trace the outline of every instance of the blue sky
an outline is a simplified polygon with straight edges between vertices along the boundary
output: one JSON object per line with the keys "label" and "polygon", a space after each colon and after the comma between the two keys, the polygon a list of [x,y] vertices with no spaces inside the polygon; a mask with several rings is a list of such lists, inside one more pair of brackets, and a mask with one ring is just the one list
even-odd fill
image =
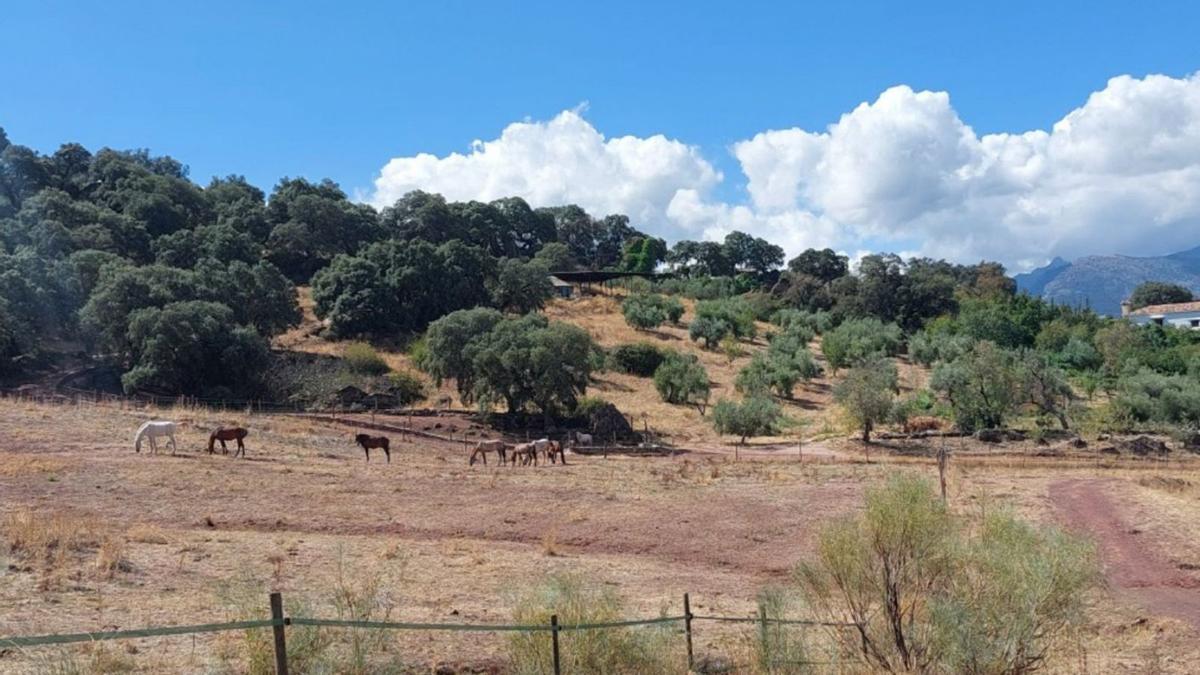
{"label": "blue sky", "polygon": [[[25,2],[5,2],[0,57],[0,122],[13,140],[48,152],[64,141],[79,141],[90,147],[146,147],[184,160],[200,183],[215,174],[241,173],[267,190],[282,175],[334,178],[348,190],[369,196],[381,167],[391,158],[467,151],[472,139],[496,139],[507,125],[524,120],[545,121],[586,101],[586,122],[607,137],[664,135],[692,147],[725,178],[703,188],[705,202],[733,206],[748,203],[747,176],[729,148],[761,132],[796,127],[816,133],[894,85],[948,93],[955,114],[978,135],[1049,128],[1117,75],[1187,77],[1200,67],[1199,4],[1182,2],[1002,3],[705,3],[467,3],[244,3]],[[846,242],[917,241],[913,236],[890,237],[868,223],[869,233]],[[833,210],[806,202],[799,206],[819,217]]]}

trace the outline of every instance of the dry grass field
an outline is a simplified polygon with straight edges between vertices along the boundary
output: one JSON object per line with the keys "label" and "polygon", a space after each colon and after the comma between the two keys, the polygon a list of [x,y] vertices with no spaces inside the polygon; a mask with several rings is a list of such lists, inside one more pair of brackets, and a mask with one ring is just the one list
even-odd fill
{"label": "dry grass field", "polygon": [[[568,466],[468,467],[461,446],[421,440],[398,443],[391,464],[364,461],[345,424],[288,416],[222,416],[194,409],[134,410],[92,405],[66,406],[0,401],[0,488],[6,563],[0,582],[0,635],[116,629],[225,620],[265,614],[267,592],[276,588],[314,614],[337,617],[339,594],[371,597],[374,616],[413,621],[502,622],[510,619],[514,593],[554,571],[576,572],[620,592],[629,614],[649,616],[677,609],[683,592],[691,592],[698,611],[742,615],[753,612],[755,595],[766,585],[787,584],[791,567],[809,554],[820,524],[858,508],[862,488],[896,471],[935,472],[927,459],[877,452],[871,464],[860,462],[850,442],[837,443],[843,459],[743,458],[693,453],[667,458],[571,457]],[[968,447],[952,462],[950,504],[964,512],[1009,505],[1032,519],[1074,522],[1056,497],[1064,481],[1102,489],[1123,534],[1137,530],[1138,550],[1115,547],[1116,566],[1141,565],[1140,555],[1175,571],[1170,579],[1121,576],[1092,599],[1091,625],[1054,669],[1058,672],[1194,672],[1200,661],[1194,616],[1162,604],[1163,598],[1193,595],[1200,547],[1191,535],[1200,512],[1200,472],[1192,462],[1057,460],[1033,457],[1032,448],[996,455]],[[0,672],[59,672],[64,651],[92,670],[111,672],[246,672],[247,642],[240,633],[151,639],[76,649],[11,650],[0,655]],[[386,634],[374,649],[426,673],[430,663],[481,668],[503,662],[504,638],[461,633]],[[134,454],[129,437],[140,421],[152,416],[177,418],[183,426],[178,456]],[[205,453],[205,430],[232,421],[251,428],[247,460]],[[697,634],[700,653],[737,654],[748,638],[739,628],[702,625]]]}
{"label": "dry grass field", "polygon": [[[600,374],[595,393],[646,419],[651,429],[693,452],[649,458],[568,455],[569,465],[529,467],[468,466],[462,444],[395,435],[390,465],[374,452],[369,464],[352,441],[356,418],[325,419],[294,415],[239,415],[192,408],[127,408],[114,404],[45,404],[0,398],[0,636],[121,629],[263,617],[269,591],[280,590],[293,613],[431,622],[500,623],[511,621],[517,593],[555,572],[572,572],[620,594],[630,617],[680,612],[682,593],[690,592],[696,613],[750,615],[762,588],[788,584],[795,564],[811,555],[820,525],[859,509],[864,488],[903,470],[937,477],[930,448],[914,444],[879,445],[867,463],[829,403],[830,376],[805,386],[787,414],[805,419],[806,457],[800,462],[792,437],[754,440],[754,451],[735,457],[697,411],[662,404],[647,381],[609,372]],[[1008,507],[1033,520],[1060,523],[1096,537],[1110,582],[1090,596],[1088,624],[1047,668],[1054,673],[1187,673],[1200,671],[1200,543],[1193,534],[1200,519],[1200,463],[1176,451],[1169,461],[1103,457],[1089,449],[1047,457],[1033,442],[996,447],[954,440],[949,473],[949,503],[963,515]],[[262,640],[228,633],[135,640],[74,647],[0,650],[0,673],[245,673],[262,658]],[[504,672],[506,637],[471,633],[356,633],[328,631],[341,651],[366,651],[375,666],[403,664],[388,672]],[[604,346],[645,338],[620,322],[616,298],[593,297],[549,306],[548,315],[582,324]],[[753,630],[730,625],[697,624],[697,654],[721,654],[743,664]],[[142,420],[172,418],[181,424],[178,455],[134,453],[130,437]],[[713,378],[714,399],[730,394],[737,367],[721,354],[695,350],[680,327],[667,327],[648,338],[698,352]],[[250,429],[246,459],[205,452],[208,430],[234,422]],[[284,337],[291,348],[331,349],[312,334],[312,324]],[[482,435],[491,433],[457,417],[429,417],[420,426],[450,425]],[[905,366],[905,383],[915,385],[924,374]],[[405,367],[404,355],[388,354],[393,366]]]}

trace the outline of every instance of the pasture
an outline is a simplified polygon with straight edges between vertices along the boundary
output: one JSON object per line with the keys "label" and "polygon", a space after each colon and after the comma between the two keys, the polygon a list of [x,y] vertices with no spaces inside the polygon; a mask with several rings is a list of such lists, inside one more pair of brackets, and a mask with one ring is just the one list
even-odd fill
{"label": "pasture", "polygon": [[[0,489],[6,559],[0,582],[0,636],[131,628],[262,616],[269,589],[331,616],[347,596],[369,603],[377,619],[501,623],[511,619],[515,594],[554,571],[578,573],[619,592],[630,615],[649,616],[674,608],[689,591],[696,613],[750,615],[763,587],[788,583],[792,566],[810,554],[819,525],[858,508],[863,487],[899,470],[936,474],[932,460],[880,451],[868,465],[849,442],[827,441],[825,455],[800,463],[793,452],[764,450],[736,461],[731,454],[688,453],[669,458],[572,456],[568,464],[529,466],[468,465],[469,452],[458,443],[393,438],[392,462],[365,461],[351,422],[284,416],[218,414],[199,409],[123,410],[113,405],[52,405],[5,400],[0,402]],[[1091,600],[1088,630],[1054,667],[1057,672],[1193,672],[1200,661],[1194,581],[1200,546],[1191,535],[1200,507],[1200,473],[1189,457],[1168,462],[1039,459],[1032,446],[996,453],[965,445],[950,463],[951,507],[964,511],[1010,506],[1030,518],[1097,527],[1106,554],[1119,556],[1120,574]],[[67,650],[83,662],[113,672],[246,672],[247,642],[238,633],[151,639]],[[465,633],[384,634],[371,647],[425,672],[436,663],[469,673],[503,668],[505,638]],[[150,417],[177,420],[179,453],[150,456],[132,449],[132,432]],[[705,627],[697,636],[697,654],[740,655],[749,637],[740,627]],[[63,649],[0,653],[1,672],[49,672]],[[246,458],[207,453],[208,432],[223,424],[247,427]],[[1106,523],[1088,521],[1098,508],[1106,509]]]}

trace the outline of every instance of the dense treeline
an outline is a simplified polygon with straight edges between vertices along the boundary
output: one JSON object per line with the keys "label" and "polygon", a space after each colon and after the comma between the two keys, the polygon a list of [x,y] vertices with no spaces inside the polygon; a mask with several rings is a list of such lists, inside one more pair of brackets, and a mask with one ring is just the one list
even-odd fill
{"label": "dense treeline", "polygon": [[[37,372],[59,354],[83,351],[119,366],[127,389],[214,396],[275,395],[271,384],[304,378],[271,373],[270,339],[299,322],[296,285],[311,285],[315,311],[333,337],[419,339],[415,362],[436,378],[455,378],[463,401],[568,415],[585,394],[590,372],[606,365],[651,378],[665,401],[707,409],[708,377],[695,357],[635,344],[604,355],[583,332],[532,315],[551,297],[550,272],[575,269],[671,270],[673,279],[637,282],[622,308],[627,321],[643,332],[683,321],[682,295],[697,300],[687,330],[692,340],[736,360],[769,320],[766,349],[753,355],[734,383],[743,401],[719,406],[718,427],[738,437],[778,428],[783,421],[773,399],[792,399],[798,386],[823,373],[814,356],[814,339],[839,385],[838,396],[868,437],[872,426],[922,415],[946,416],[964,430],[999,426],[1024,413],[1063,428],[1075,424],[1080,401],[1104,392],[1110,419],[1126,424],[1200,425],[1200,343],[1195,332],[1159,326],[1139,327],[1018,293],[1001,264],[966,265],[886,254],[865,255],[855,267],[833,250],[807,250],[786,263],[781,247],[736,231],[719,241],[666,243],[635,228],[624,215],[592,216],[576,205],[534,209],[520,198],[450,203],[439,195],[413,191],[381,211],[353,201],[333,182],[284,177],[268,194],[235,175],[196,185],[181,162],[142,151],[89,150],[72,143],[47,156],[10,142],[0,129],[0,378]],[[893,357],[902,354],[932,370],[928,389],[898,398]],[[1134,306],[1191,299],[1182,289],[1150,282],[1133,294]],[[413,382],[404,380],[404,398],[415,396]]]}

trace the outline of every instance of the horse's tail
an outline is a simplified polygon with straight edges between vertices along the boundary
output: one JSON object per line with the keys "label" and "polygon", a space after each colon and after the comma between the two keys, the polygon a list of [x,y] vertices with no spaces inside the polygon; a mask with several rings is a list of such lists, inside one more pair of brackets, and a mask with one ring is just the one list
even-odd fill
{"label": "horse's tail", "polygon": [[217,432],[215,431],[210,434],[208,445],[208,452],[210,453],[214,452],[215,443],[217,436]]}

